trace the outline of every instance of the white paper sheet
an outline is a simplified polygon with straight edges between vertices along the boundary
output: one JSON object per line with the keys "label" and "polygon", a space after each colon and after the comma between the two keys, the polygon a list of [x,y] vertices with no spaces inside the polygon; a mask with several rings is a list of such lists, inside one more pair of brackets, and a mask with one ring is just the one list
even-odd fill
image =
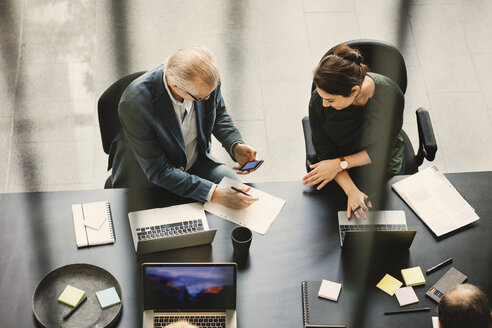
{"label": "white paper sheet", "polygon": [[[254,188],[251,188],[247,193],[260,199],[247,208],[243,209],[233,209],[216,203],[208,202],[204,204],[204,209],[208,212],[240,225],[247,227],[252,230],[261,234],[265,234],[272,223],[284,205],[286,201],[279,198]],[[237,188],[248,188],[248,186],[230,178],[224,177],[217,187],[220,188],[229,188],[233,186]]]}

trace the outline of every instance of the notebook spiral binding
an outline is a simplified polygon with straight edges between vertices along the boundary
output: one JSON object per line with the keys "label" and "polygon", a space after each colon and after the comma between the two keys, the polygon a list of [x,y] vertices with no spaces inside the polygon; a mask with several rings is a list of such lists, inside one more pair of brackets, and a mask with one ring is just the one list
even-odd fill
{"label": "notebook spiral binding", "polygon": [[306,327],[309,321],[309,310],[308,297],[307,282],[305,281],[301,283],[302,302],[303,304],[303,326]]}
{"label": "notebook spiral binding", "polygon": [[469,206],[475,211],[475,209],[464,196],[457,188],[452,185],[449,181],[443,174],[436,166],[431,166],[431,168],[434,172],[438,173],[441,177],[442,178],[459,194],[460,194]]}
{"label": "notebook spiral binding", "polygon": [[111,211],[110,204],[108,201],[106,204],[106,211],[108,220],[110,223],[109,227],[111,238],[114,240],[112,241],[116,241],[114,230],[113,220],[112,219],[112,215]]}

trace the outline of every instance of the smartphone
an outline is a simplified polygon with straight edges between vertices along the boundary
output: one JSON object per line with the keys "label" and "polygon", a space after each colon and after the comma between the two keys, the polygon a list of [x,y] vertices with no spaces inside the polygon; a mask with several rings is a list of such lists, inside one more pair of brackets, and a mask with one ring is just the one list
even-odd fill
{"label": "smartphone", "polygon": [[263,162],[265,162],[262,160],[258,160],[260,161],[250,161],[246,163],[240,168],[239,167],[239,171],[249,171],[254,170],[260,167]]}

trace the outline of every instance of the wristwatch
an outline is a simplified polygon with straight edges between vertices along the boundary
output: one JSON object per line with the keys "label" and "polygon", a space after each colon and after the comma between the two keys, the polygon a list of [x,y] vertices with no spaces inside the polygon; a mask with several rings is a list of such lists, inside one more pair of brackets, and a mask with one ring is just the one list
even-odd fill
{"label": "wristwatch", "polygon": [[340,167],[343,171],[344,170],[348,168],[348,164],[347,160],[343,157],[341,157],[339,158],[340,162]]}

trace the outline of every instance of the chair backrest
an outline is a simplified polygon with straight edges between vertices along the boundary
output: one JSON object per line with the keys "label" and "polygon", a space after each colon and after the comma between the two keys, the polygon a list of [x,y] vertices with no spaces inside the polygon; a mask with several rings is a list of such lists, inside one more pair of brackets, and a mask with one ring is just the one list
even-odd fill
{"label": "chair backrest", "polygon": [[133,73],[120,79],[111,85],[101,96],[98,101],[98,114],[100,130],[104,153],[109,154],[111,144],[114,139],[121,128],[118,112],[118,107],[121,96],[130,83],[137,78],[142,75],[145,71]]}
{"label": "chair backrest", "polygon": [[[365,39],[360,39],[349,41],[344,43],[360,51],[364,58],[364,63],[369,66],[370,71],[384,75],[392,79],[396,83],[397,83],[404,94],[406,92],[407,84],[407,72],[404,59],[399,50],[391,44],[375,40]],[[333,53],[333,47],[321,58],[323,59],[328,55]],[[315,87],[314,82],[311,91],[314,91]]]}

